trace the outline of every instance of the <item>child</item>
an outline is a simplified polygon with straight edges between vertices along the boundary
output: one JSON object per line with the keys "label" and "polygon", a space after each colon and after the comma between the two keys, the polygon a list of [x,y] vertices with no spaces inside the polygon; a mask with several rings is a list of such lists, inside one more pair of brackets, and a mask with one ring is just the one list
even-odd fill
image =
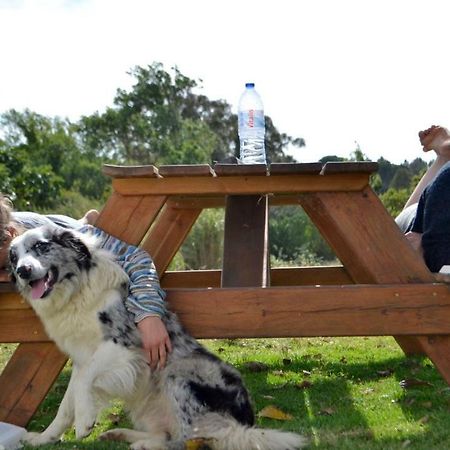
{"label": "child", "polygon": [[12,239],[26,230],[47,224],[51,224],[73,229],[96,236],[100,242],[100,246],[115,254],[117,263],[124,269],[130,279],[129,294],[125,302],[128,311],[133,314],[142,338],[143,347],[147,355],[149,363],[152,368],[163,367],[166,361],[167,353],[171,351],[171,343],[166,329],[161,319],[166,311],[164,302],[165,294],[160,286],[158,276],[153,262],[149,254],[143,250],[119,240],[92,225],[99,213],[94,210],[89,211],[82,219],[78,220],[62,215],[43,215],[31,212],[15,212],[8,198],[0,194],[0,267],[5,267],[8,261],[8,248]]}

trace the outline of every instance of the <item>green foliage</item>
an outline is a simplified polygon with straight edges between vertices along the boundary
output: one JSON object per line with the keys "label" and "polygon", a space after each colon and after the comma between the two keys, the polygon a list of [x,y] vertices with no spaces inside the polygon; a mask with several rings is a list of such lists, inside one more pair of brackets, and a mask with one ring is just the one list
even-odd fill
{"label": "green foliage", "polygon": [[223,248],[224,214],[223,210],[217,209],[207,209],[202,212],[186,240],[181,249],[186,269],[217,269],[221,267]]}
{"label": "green foliage", "polygon": [[[101,114],[97,113],[82,118],[77,128],[86,148],[98,155],[126,164],[154,164],[211,163],[215,161],[222,161],[231,156],[238,156],[239,149],[237,131],[237,117],[231,111],[231,106],[223,100],[209,100],[206,96],[195,93],[193,88],[198,88],[198,82],[185,76],[176,67],[167,73],[161,63],[155,63],[146,67],[136,67],[129,73],[135,81],[130,91],[119,89],[114,100],[114,105]],[[269,161],[294,161],[284,153],[288,146],[303,146],[305,141],[279,132],[274,126],[270,117],[266,117],[266,141]]]}
{"label": "green foliage", "polygon": [[404,206],[410,195],[409,190],[405,189],[397,190],[393,188],[389,188],[387,191],[380,195],[380,199],[385,207],[392,216],[395,217],[403,210]]}
{"label": "green foliage", "polygon": [[286,207],[272,207],[270,210],[269,231],[270,241],[270,254],[274,256],[277,260],[289,261],[296,260],[303,255],[315,255],[315,258],[319,263],[336,259],[335,255],[318,231],[304,211],[297,206],[288,206]]}
{"label": "green foliage", "polygon": [[15,208],[21,210],[34,210],[39,211],[57,209],[64,201],[63,192],[72,191],[91,199],[103,199],[105,191],[111,182],[101,174],[101,164],[99,159],[85,153],[81,150],[72,125],[67,121],[56,118],[48,118],[27,110],[21,113],[11,109],[0,117],[0,121],[5,137],[0,146],[0,189],[14,201]]}

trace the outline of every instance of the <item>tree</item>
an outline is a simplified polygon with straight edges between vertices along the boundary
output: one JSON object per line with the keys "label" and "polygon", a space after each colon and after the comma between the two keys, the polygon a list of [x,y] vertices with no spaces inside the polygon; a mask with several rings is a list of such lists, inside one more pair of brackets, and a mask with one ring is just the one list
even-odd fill
{"label": "tree", "polygon": [[4,132],[5,138],[0,144],[0,164],[2,168],[2,181],[0,187],[2,191],[13,199],[16,209],[51,210],[64,201],[65,191],[76,190],[82,195],[92,199],[103,198],[105,191],[110,183],[101,173],[101,162],[91,154],[85,154],[80,147],[73,125],[69,121],[56,118],[49,118],[27,110],[21,112],[10,110],[0,116],[0,124]]}
{"label": "tree", "polygon": [[[102,114],[98,113],[83,117],[78,125],[78,130],[86,147],[98,155],[121,163],[134,164],[150,164],[211,163],[224,160],[232,156],[238,156],[239,148],[237,129],[237,116],[232,113],[230,105],[222,100],[210,100],[206,96],[197,94],[193,89],[199,87],[199,83],[185,76],[175,67],[168,74],[160,63],[155,63],[145,68],[137,66],[130,73],[134,80],[132,87],[128,92],[119,88],[114,100],[114,106],[109,108]],[[270,118],[266,115],[266,146],[269,161],[293,161],[292,157],[284,153],[289,146],[304,146],[303,139],[292,137],[278,131]]]}

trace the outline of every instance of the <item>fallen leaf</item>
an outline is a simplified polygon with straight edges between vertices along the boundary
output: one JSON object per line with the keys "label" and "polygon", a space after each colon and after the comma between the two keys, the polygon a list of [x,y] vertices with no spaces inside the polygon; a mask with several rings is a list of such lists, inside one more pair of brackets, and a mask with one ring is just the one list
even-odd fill
{"label": "fallen leaf", "polygon": [[424,416],[417,421],[422,424],[426,424],[429,420],[431,418],[427,415],[425,416]]}
{"label": "fallen leaf", "polygon": [[289,414],[284,412],[275,406],[273,405],[269,405],[265,407],[258,413],[259,418],[260,417],[271,418],[271,419],[280,420],[284,420],[284,421],[293,419],[293,416]]}
{"label": "fallen leaf", "polygon": [[419,387],[423,386],[432,387],[433,385],[429,382],[418,379],[411,378],[409,379],[405,379],[400,381],[400,385],[403,389],[407,389],[415,387]]}
{"label": "fallen leaf", "polygon": [[117,425],[120,421],[120,416],[121,415],[112,413],[107,416],[108,421],[109,419],[113,425]]}
{"label": "fallen leaf", "polygon": [[313,386],[313,383],[307,380],[303,380],[302,382],[295,384],[295,387],[299,389],[305,389],[309,388]]}
{"label": "fallen leaf", "polygon": [[288,387],[288,383],[283,383],[272,387],[272,390],[277,390],[284,389],[287,385]]}
{"label": "fallen leaf", "polygon": [[362,390],[362,394],[366,395],[374,392],[376,390],[373,388],[369,388],[365,389],[363,392]]}
{"label": "fallen leaf", "polygon": [[329,407],[328,408],[324,408],[320,410],[318,414],[321,415],[326,415],[330,416],[334,414],[335,410],[333,408]]}
{"label": "fallen leaf", "polygon": [[381,377],[386,377],[390,376],[393,372],[393,370],[391,369],[387,369],[385,370],[377,371],[377,375],[379,375]]}
{"label": "fallen leaf", "polygon": [[406,400],[404,401],[406,402],[404,402],[406,406],[412,406],[414,404],[416,400],[414,398],[410,398]]}
{"label": "fallen leaf", "polygon": [[255,361],[251,361],[244,363],[244,367],[245,367],[251,372],[260,372],[267,371],[269,368],[267,364]]}
{"label": "fallen leaf", "polygon": [[262,395],[262,398],[271,400],[275,399],[275,397],[271,395]]}
{"label": "fallen leaf", "polygon": [[214,442],[217,440],[213,439],[197,438],[192,438],[194,439],[190,439],[185,442],[184,450],[213,450],[214,448]]}
{"label": "fallen leaf", "polygon": [[411,440],[405,440],[402,444],[402,446],[400,447],[404,448],[408,447],[411,443]]}

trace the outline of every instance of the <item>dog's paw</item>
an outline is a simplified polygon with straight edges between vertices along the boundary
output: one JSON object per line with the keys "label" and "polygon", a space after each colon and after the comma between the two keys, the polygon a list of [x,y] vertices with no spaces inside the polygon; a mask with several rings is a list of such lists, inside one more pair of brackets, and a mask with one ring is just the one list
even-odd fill
{"label": "dog's paw", "polygon": [[22,442],[32,446],[37,446],[49,443],[57,442],[59,439],[59,437],[49,436],[44,432],[42,433],[32,432],[27,432],[20,441]]}
{"label": "dog's paw", "polygon": [[77,440],[82,439],[87,436],[91,433],[95,425],[95,420],[91,421],[81,420],[77,423],[75,423],[75,435]]}
{"label": "dog's paw", "polygon": [[168,447],[167,446],[159,440],[148,439],[144,440],[140,440],[136,442],[135,442],[130,446],[130,450],[164,450]]}
{"label": "dog's paw", "polygon": [[110,441],[127,441],[125,430],[119,429],[114,429],[105,432],[99,435],[99,439],[101,440]]}

